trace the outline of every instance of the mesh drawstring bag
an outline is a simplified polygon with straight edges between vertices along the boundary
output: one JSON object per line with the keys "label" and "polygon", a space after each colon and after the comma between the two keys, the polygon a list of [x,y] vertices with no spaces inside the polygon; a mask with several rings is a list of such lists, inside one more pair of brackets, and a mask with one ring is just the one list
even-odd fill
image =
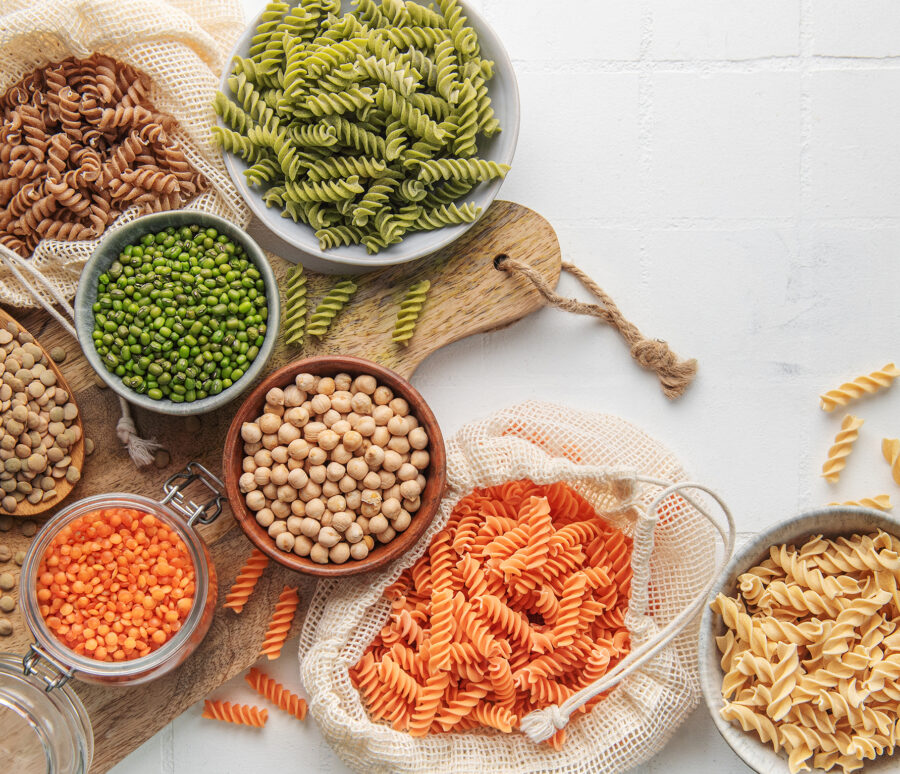
{"label": "mesh drawstring bag", "polygon": [[[318,583],[300,639],[301,673],[313,713],[326,740],[352,769],[368,772],[450,773],[477,772],[622,772],[654,756],[700,700],[695,623],[708,591],[733,550],[734,526],[729,512],[717,495],[701,485],[687,482],[679,462],[657,442],[624,420],[606,415],[578,412],[552,404],[527,402],[465,426],[447,446],[448,489],[436,517],[415,548],[381,572]],[[521,719],[521,730],[506,734],[485,728],[415,737],[369,717],[348,672],[386,622],[391,605],[382,592],[419,558],[448,520],[455,504],[473,490],[525,478],[541,485],[561,481],[570,485],[615,527],[633,539],[631,596],[625,622],[631,637],[631,653],[601,679],[570,696],[563,704],[536,710]],[[560,751],[540,742],[564,727],[568,733]],[[613,688],[607,697],[587,713],[572,714],[588,700]],[[708,499],[716,501],[724,514],[724,526],[709,513]]]}
{"label": "mesh drawstring bag", "polygon": [[[249,210],[228,177],[219,151],[210,139],[211,103],[230,50],[245,26],[238,0],[5,0],[0,6],[0,94],[34,70],[70,57],[85,59],[95,52],[126,63],[149,76],[151,83],[149,97],[156,110],[175,116],[179,127],[168,134],[180,144],[190,164],[207,178],[211,187],[185,207],[217,214],[242,226],[249,222]],[[74,297],[81,269],[100,240],[68,241],[46,239],[38,244],[32,255],[26,259],[0,244],[0,302],[16,307],[52,306]],[[123,213],[101,236],[134,219],[141,212],[135,207]]]}

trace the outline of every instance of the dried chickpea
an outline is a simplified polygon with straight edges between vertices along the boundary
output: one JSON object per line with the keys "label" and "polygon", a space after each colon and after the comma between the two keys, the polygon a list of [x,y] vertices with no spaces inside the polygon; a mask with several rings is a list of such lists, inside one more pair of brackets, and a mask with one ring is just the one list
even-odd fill
{"label": "dried chickpea", "polygon": [[362,527],[355,521],[349,525],[344,532],[344,538],[351,544],[357,543],[363,539],[363,532]]}
{"label": "dried chickpea", "polygon": [[275,538],[280,534],[287,530],[286,522],[284,520],[280,520],[276,519],[268,528],[268,533],[270,537]]}
{"label": "dried chickpea", "polygon": [[341,542],[331,548],[329,552],[329,560],[334,563],[338,564],[342,564],[350,558],[350,548],[349,544],[345,542]]}
{"label": "dried chickpea", "polygon": [[391,525],[396,532],[401,532],[407,529],[411,522],[411,515],[403,509],[398,516],[391,521]]}
{"label": "dried chickpea", "polygon": [[288,453],[291,458],[297,460],[303,460],[307,458],[310,452],[310,447],[306,440],[297,438],[299,439],[291,442],[288,446]]}
{"label": "dried chickpea", "polygon": [[322,449],[329,451],[333,450],[338,444],[340,441],[340,436],[331,429],[327,429],[319,433],[317,440],[318,446]]}
{"label": "dried chickpea", "polygon": [[355,512],[358,511],[361,504],[361,494],[359,490],[354,490],[345,494],[345,502],[346,500],[345,508],[349,509]]}
{"label": "dried chickpea", "polygon": [[310,418],[308,410],[299,405],[294,407],[290,408],[285,412],[284,419],[291,425],[297,428],[302,428],[308,423]]}
{"label": "dried chickpea", "polygon": [[290,510],[292,515],[302,517],[306,515],[306,510],[305,503],[299,499],[295,499],[290,505]]}
{"label": "dried chickpea", "polygon": [[338,482],[346,473],[345,466],[337,462],[330,462],[326,468],[326,477],[329,481]]}
{"label": "dried chickpea", "polygon": [[342,372],[334,376],[335,387],[337,391],[345,391],[349,390],[352,383],[352,375]]}
{"label": "dried chickpea", "polygon": [[416,480],[408,480],[400,483],[400,492],[404,500],[414,500],[420,496],[422,490]]}
{"label": "dried chickpea", "polygon": [[423,450],[415,450],[410,455],[410,463],[418,470],[425,470],[428,466],[430,462],[430,456],[428,452]]}
{"label": "dried chickpea", "polygon": [[323,526],[319,532],[317,539],[318,543],[328,548],[340,542],[341,537],[337,530],[330,526]]}
{"label": "dried chickpea", "polygon": [[314,519],[320,519],[326,509],[326,504],[320,498],[315,498],[306,503],[306,515]]}
{"label": "dried chickpea", "polygon": [[363,480],[370,471],[370,467],[365,459],[356,457],[352,459],[347,463],[346,470],[347,475],[357,481]]}
{"label": "dried chickpea", "polygon": [[377,540],[384,544],[388,543],[396,537],[396,532],[390,525],[385,530],[379,533],[374,533]]}
{"label": "dried chickpea", "polygon": [[361,483],[365,489],[377,489],[381,487],[381,478],[378,472],[370,471],[362,478]]}
{"label": "dried chickpea", "polygon": [[387,426],[390,420],[393,418],[394,414],[392,410],[387,406],[376,406],[373,410],[372,416],[375,422],[376,426]]}
{"label": "dried chickpea", "polygon": [[262,436],[262,432],[260,428],[257,424],[244,422],[241,428],[241,436],[244,441],[250,443],[255,443],[260,441]]}
{"label": "dried chickpea", "polygon": [[409,454],[411,448],[407,438],[404,436],[394,436],[388,441],[387,448],[400,454],[404,457]]}
{"label": "dried chickpea", "polygon": [[314,375],[307,373],[297,374],[295,378],[295,384],[298,389],[304,392],[309,393],[315,389],[317,379]]}
{"label": "dried chickpea", "polygon": [[366,543],[361,541],[354,544],[350,547],[350,553],[351,557],[357,560],[365,559],[368,555],[369,549]]}
{"label": "dried chickpea", "polygon": [[377,427],[371,436],[371,442],[376,445],[386,448],[391,440],[392,437],[386,427],[382,426],[381,427]]}
{"label": "dried chickpea", "polygon": [[272,413],[264,413],[258,421],[258,426],[263,435],[270,435],[276,433],[282,424],[281,417]]}
{"label": "dried chickpea", "polygon": [[330,429],[341,420],[341,416],[336,410],[330,409],[321,416],[321,422],[326,425],[326,427]]}
{"label": "dried chickpea", "polygon": [[295,384],[290,384],[284,390],[284,404],[287,408],[300,406],[305,401],[305,393],[298,388]]}
{"label": "dried chickpea", "polygon": [[329,497],[326,503],[327,509],[335,513],[342,511],[347,507],[346,498],[342,495],[336,495]]}
{"label": "dried chickpea", "polygon": [[389,519],[394,519],[401,513],[401,504],[399,500],[395,498],[388,498],[383,501],[381,508],[381,512]]}
{"label": "dried chickpea", "polygon": [[322,516],[320,522],[320,527],[327,527],[331,526],[334,514],[330,511],[326,510]]}
{"label": "dried chickpea", "polygon": [[345,511],[339,511],[334,513],[331,525],[336,531],[343,533],[354,521],[353,515]]}
{"label": "dried chickpea", "polygon": [[383,469],[388,472],[394,472],[399,470],[404,463],[401,455],[392,450],[389,450],[384,453],[384,459],[382,465]]}
{"label": "dried chickpea", "polygon": [[403,499],[402,503],[403,507],[408,511],[412,512],[416,512],[420,508],[421,504],[421,497],[416,498],[412,500]]}
{"label": "dried chickpea", "polygon": [[286,525],[289,532],[295,536],[301,533],[301,529],[300,529],[303,519],[295,515],[289,516],[286,521]]}
{"label": "dried chickpea", "polygon": [[379,535],[390,527],[387,519],[384,515],[380,513],[369,519],[369,530],[371,534]]}
{"label": "dried chickpea", "polygon": [[332,405],[330,397],[324,394],[317,394],[310,401],[313,412],[318,415],[324,414],[326,412],[330,409]]}
{"label": "dried chickpea", "polygon": [[250,510],[258,511],[265,507],[266,499],[263,493],[257,489],[248,493],[245,498],[247,506]]}
{"label": "dried chickpea", "polygon": [[322,496],[327,499],[337,495],[342,494],[339,484],[340,483],[327,480],[322,485]]}
{"label": "dried chickpea", "polygon": [[393,398],[393,393],[391,389],[385,386],[379,386],[373,391],[372,396],[373,400],[376,405],[387,405]]}
{"label": "dried chickpea", "polygon": [[303,535],[296,536],[293,549],[294,553],[302,557],[309,556],[310,551],[314,544],[311,539]]}
{"label": "dried chickpea", "polygon": [[309,558],[316,563],[324,564],[328,563],[329,557],[328,549],[324,546],[316,542],[311,548],[309,554]]}
{"label": "dried chickpea", "polygon": [[308,517],[302,519],[300,526],[300,532],[307,537],[314,539],[318,536],[321,526],[320,522],[315,519]]}
{"label": "dried chickpea", "polygon": [[345,475],[338,483],[338,489],[340,493],[347,494],[355,490],[358,483],[354,479],[347,475]]}
{"label": "dried chickpea", "polygon": [[321,484],[327,479],[327,468],[323,465],[314,465],[309,468],[308,474],[311,481],[317,484]]}
{"label": "dried chickpea", "polygon": [[363,374],[356,377],[352,384],[352,391],[369,395],[373,394],[378,386],[375,377],[367,374]]}
{"label": "dried chickpea", "polygon": [[276,545],[280,550],[288,552],[292,551],[295,541],[294,535],[289,531],[284,531],[277,535],[275,542]]}
{"label": "dried chickpea", "polygon": [[307,458],[311,466],[312,465],[321,465],[325,463],[328,457],[327,452],[319,447],[315,447],[310,450]]}
{"label": "dried chickpea", "polygon": [[396,481],[396,477],[394,473],[384,470],[379,472],[380,485],[379,485],[382,490],[389,489],[395,485]]}
{"label": "dried chickpea", "polygon": [[371,437],[375,432],[377,427],[373,417],[369,416],[362,416],[360,419],[355,429],[359,434],[365,438]]}

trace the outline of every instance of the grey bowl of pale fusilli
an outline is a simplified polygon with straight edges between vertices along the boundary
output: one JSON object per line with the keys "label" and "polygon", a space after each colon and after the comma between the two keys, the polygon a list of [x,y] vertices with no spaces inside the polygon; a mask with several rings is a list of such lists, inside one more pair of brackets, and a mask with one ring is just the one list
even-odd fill
{"label": "grey bowl of pale fusilli", "polygon": [[[861,507],[834,506],[805,512],[758,535],[738,551],[709,595],[700,626],[699,661],[703,694],[717,730],[742,760],[760,774],[788,774],[807,764],[814,771],[851,770],[864,764],[867,772],[897,772],[898,761],[886,739],[880,737],[879,723],[898,727],[900,708],[900,593],[900,521],[880,511]],[[779,750],[767,739],[776,736]]]}

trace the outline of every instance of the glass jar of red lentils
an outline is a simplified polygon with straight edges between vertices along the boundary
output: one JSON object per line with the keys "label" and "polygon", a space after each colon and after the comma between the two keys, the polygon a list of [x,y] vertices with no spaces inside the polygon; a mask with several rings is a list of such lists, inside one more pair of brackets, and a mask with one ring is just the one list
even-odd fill
{"label": "glass jar of red lentils", "polygon": [[[209,523],[220,514],[224,500],[224,485],[204,467],[194,463],[167,481],[161,501],[134,494],[118,493],[90,496],[61,510],[47,522],[33,540],[22,568],[19,600],[25,622],[35,641],[27,655],[0,654],[0,717],[3,727],[17,730],[0,742],[0,760],[8,753],[19,765],[16,773],[35,771],[80,774],[90,768],[93,745],[89,718],[68,680],[73,679],[104,684],[136,685],[150,681],[181,665],[200,644],[212,621],[217,595],[216,573],[207,547],[194,526]],[[187,499],[185,490],[195,482],[211,490],[213,496],[199,505]]]}

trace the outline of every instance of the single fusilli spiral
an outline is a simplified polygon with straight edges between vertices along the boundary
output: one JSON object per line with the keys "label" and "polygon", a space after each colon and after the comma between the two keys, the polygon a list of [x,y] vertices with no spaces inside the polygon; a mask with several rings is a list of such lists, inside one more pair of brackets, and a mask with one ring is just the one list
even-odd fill
{"label": "single fusilli spiral", "polygon": [[412,285],[401,303],[392,335],[392,340],[396,343],[400,343],[407,347],[412,337],[426,300],[431,284],[429,280],[423,280]]}
{"label": "single fusilli spiral", "polygon": [[287,280],[286,286],[284,312],[283,333],[286,344],[294,346],[302,346],[306,328],[307,302],[307,282],[302,264],[298,264],[291,272]]}
{"label": "single fusilli spiral", "polygon": [[230,589],[226,596],[226,600],[223,606],[233,610],[237,613],[242,612],[260,577],[268,565],[269,561],[268,557],[257,549],[253,549],[245,563],[241,568]]}
{"label": "single fusilli spiral", "polygon": [[892,509],[892,503],[888,494],[881,494],[873,497],[841,502],[831,502],[827,504],[830,506],[835,506],[839,505],[865,507],[883,511],[888,511]]}
{"label": "single fusilli spiral", "polygon": [[305,700],[285,687],[275,680],[255,667],[250,669],[245,678],[247,682],[255,691],[278,707],[278,708],[302,721],[307,715],[307,704]]}
{"label": "single fusilli spiral", "polygon": [[835,441],[828,451],[828,457],[823,466],[822,476],[829,482],[835,482],[839,480],[840,474],[846,464],[846,459],[851,452],[852,448],[858,437],[858,432],[865,420],[848,414],[842,422],[841,429],[835,437]]}
{"label": "single fusilli spiral", "polygon": [[204,703],[203,717],[227,722],[255,727],[264,727],[268,718],[268,710],[251,705],[234,704],[226,701],[215,701],[207,699]]}
{"label": "single fusilli spiral", "polygon": [[282,648],[290,630],[296,610],[299,604],[299,598],[297,589],[286,586],[280,595],[272,616],[261,647],[260,656],[266,655],[270,660],[278,659]]}
{"label": "single fusilli spiral", "polygon": [[882,368],[869,374],[857,378],[825,393],[820,396],[822,409],[829,412],[852,401],[868,394],[872,394],[890,386],[894,380],[900,375],[900,370],[892,363],[888,363]]}
{"label": "single fusilli spiral", "polygon": [[900,439],[891,439],[885,438],[882,442],[882,453],[891,470],[892,476],[896,483],[900,485]]}
{"label": "single fusilli spiral", "polygon": [[321,338],[328,331],[334,319],[349,301],[357,289],[357,285],[351,280],[345,280],[338,283],[319,303],[310,318],[307,328],[307,334]]}

